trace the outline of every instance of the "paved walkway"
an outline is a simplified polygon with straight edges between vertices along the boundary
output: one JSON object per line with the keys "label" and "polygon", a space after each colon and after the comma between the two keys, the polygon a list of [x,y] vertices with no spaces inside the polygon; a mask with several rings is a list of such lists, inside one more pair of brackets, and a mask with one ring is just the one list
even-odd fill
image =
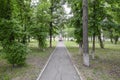
{"label": "paved walkway", "polygon": [[69,57],[66,49],[64,44],[62,43],[64,42],[59,42],[56,49],[55,50],[46,68],[42,74],[39,80],[80,80],[80,79],[77,73],[70,60],[70,57]]}

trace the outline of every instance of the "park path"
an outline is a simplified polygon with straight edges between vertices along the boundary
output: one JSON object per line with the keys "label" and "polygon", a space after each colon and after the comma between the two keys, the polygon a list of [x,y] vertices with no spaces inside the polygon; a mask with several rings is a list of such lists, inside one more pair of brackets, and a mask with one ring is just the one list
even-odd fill
{"label": "park path", "polygon": [[57,46],[54,52],[53,53],[53,54],[50,59],[48,64],[45,69],[41,75],[37,80],[80,80],[79,75],[78,76],[77,72],[74,67],[71,61],[66,48],[63,42],[58,42]]}

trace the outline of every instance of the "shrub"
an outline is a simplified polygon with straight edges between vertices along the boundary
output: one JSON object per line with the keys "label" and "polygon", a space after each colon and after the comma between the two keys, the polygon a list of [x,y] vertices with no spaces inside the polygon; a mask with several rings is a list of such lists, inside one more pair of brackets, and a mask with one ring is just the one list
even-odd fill
{"label": "shrub", "polygon": [[1,74],[3,75],[0,75],[0,80],[10,80],[9,76],[5,74]]}
{"label": "shrub", "polygon": [[7,59],[9,63],[13,65],[13,67],[16,65],[24,65],[25,63],[27,52],[27,48],[24,44],[16,42],[12,42],[12,43],[6,45],[6,48],[5,46],[4,51],[6,55],[6,59]]}

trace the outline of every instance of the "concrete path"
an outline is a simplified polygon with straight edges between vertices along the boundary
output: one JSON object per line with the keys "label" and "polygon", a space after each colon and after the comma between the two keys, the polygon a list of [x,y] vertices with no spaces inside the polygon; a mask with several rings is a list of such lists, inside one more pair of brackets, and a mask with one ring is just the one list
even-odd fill
{"label": "concrete path", "polygon": [[43,72],[38,80],[80,80],[79,76],[78,76],[77,72],[74,67],[71,61],[69,55],[68,57],[67,48],[66,50],[65,46],[63,42],[59,42],[52,56],[51,57],[49,62],[47,66]]}

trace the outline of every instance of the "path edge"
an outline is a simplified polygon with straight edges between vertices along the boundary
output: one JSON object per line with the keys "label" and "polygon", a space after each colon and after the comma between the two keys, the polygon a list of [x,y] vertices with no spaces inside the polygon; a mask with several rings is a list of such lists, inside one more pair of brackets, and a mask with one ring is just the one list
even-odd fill
{"label": "path edge", "polygon": [[55,48],[49,57],[46,63],[43,68],[40,72],[40,73],[37,78],[36,80],[40,80],[41,77],[43,73],[48,65],[50,61],[52,56],[53,56],[54,53],[57,48],[58,42]]}
{"label": "path edge", "polygon": [[67,51],[67,54],[69,57],[72,64],[78,75],[80,79],[80,80],[84,80],[81,76],[81,74],[76,66],[73,62],[72,57],[66,46],[65,47]]}

